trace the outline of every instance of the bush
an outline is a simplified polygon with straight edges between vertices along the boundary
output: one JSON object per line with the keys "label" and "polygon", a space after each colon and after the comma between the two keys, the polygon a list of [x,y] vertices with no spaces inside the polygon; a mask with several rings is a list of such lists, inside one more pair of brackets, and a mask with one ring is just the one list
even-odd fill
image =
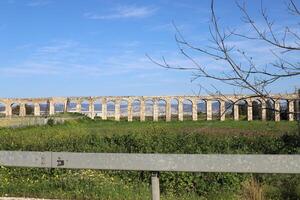
{"label": "bush", "polygon": [[52,126],[56,125],[55,124],[55,120],[53,118],[49,118],[47,121],[47,125]]}

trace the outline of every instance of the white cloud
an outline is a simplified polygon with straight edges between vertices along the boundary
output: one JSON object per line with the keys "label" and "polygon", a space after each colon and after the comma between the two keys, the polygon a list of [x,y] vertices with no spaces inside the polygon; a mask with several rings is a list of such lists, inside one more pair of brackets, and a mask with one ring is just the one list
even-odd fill
{"label": "white cloud", "polygon": [[58,74],[58,70],[53,66],[41,63],[30,62],[26,62],[14,67],[10,67],[0,68],[0,70],[1,74],[13,76],[18,76],[31,75],[29,76],[36,75],[51,75]]}
{"label": "white cloud", "polygon": [[35,7],[44,6],[49,4],[52,2],[49,0],[33,0],[29,1],[26,5],[31,7]]}
{"label": "white cloud", "polygon": [[[125,76],[138,78],[147,77],[157,77],[157,73],[178,73],[182,74],[182,71],[166,70],[151,62],[136,46],[140,44],[138,41],[124,41],[123,43],[119,43],[120,48],[115,48],[112,50],[104,50],[103,45],[101,48],[88,46],[72,40],[55,40],[42,45],[23,45],[16,49],[16,53],[26,51],[30,48],[27,58],[26,58],[11,66],[0,66],[0,74],[8,76],[34,76],[38,75],[45,76],[50,76],[52,75],[64,77],[72,76],[105,77],[116,76],[120,77]],[[190,67],[194,65],[175,50],[167,50],[162,53],[158,51],[149,54],[155,59],[159,59],[163,54],[169,63],[176,66]],[[200,63],[205,64],[209,64],[210,69],[217,72],[224,70],[223,67],[211,61],[211,59],[203,56],[195,58]],[[190,71],[185,73],[187,77],[190,77],[191,73]],[[135,76],[139,74],[139,77]]]}
{"label": "white cloud", "polygon": [[153,14],[157,11],[157,8],[153,7],[141,6],[142,7],[134,6],[122,6],[115,8],[111,13],[107,14],[97,14],[89,12],[85,13],[84,16],[85,17],[89,19],[99,20],[112,19],[133,18],[140,18],[149,16]]}
{"label": "white cloud", "polygon": [[[50,76],[71,77],[81,76],[92,77],[128,77],[135,78],[138,80],[144,79],[148,76],[149,81],[155,78],[161,80],[166,79],[159,76],[159,73],[176,73],[176,71],[167,71],[153,63],[138,49],[130,51],[133,48],[140,43],[137,41],[130,41],[120,44],[120,46],[124,45],[124,48],[115,48],[115,50],[103,50],[103,46],[102,48],[88,46],[72,40],[55,40],[42,45],[29,45],[31,50],[26,58],[11,66],[0,66],[0,72],[3,76],[16,77]],[[186,60],[178,58],[178,55],[166,52],[169,62],[187,66],[192,64]],[[27,53],[27,44],[16,48],[16,53],[26,51]]]}
{"label": "white cloud", "polygon": [[166,24],[161,24],[154,26],[149,27],[147,28],[151,31],[166,31],[175,33],[174,32],[176,31],[173,25],[171,24],[173,23],[164,23]]}
{"label": "white cloud", "polygon": [[[145,56],[137,52],[128,50],[129,47],[135,47],[139,43],[136,41],[128,42],[124,42],[124,49],[122,48],[111,52],[104,51],[99,48],[92,47],[83,45],[75,41],[69,40],[62,41],[53,41],[43,45],[30,45],[31,52],[28,54],[27,58],[14,65],[8,67],[6,66],[0,67],[0,73],[4,75],[13,76],[51,75],[70,76],[79,76],[83,75],[92,76],[109,76],[129,73],[133,73],[135,70],[149,67],[150,62],[144,62],[146,61],[140,58]],[[27,50],[28,45],[24,45],[16,48],[16,50],[21,52]]]}

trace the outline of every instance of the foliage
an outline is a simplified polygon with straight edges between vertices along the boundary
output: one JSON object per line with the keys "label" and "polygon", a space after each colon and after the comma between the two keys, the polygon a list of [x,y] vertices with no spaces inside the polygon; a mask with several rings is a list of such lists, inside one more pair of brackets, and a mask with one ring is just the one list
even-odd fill
{"label": "foliage", "polygon": [[53,118],[51,118],[47,120],[47,125],[52,126],[56,123],[55,122]]}

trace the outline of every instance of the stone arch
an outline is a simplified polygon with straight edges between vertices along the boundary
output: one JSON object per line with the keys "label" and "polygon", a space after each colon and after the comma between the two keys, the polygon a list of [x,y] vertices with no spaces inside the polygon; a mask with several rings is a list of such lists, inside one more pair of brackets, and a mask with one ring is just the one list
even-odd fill
{"label": "stone arch", "polygon": [[239,120],[248,120],[248,104],[246,100],[240,100],[236,103],[238,104]]}
{"label": "stone arch", "polygon": [[254,99],[252,102],[252,116],[253,120],[262,120],[262,102],[258,99]]}
{"label": "stone arch", "polygon": [[206,102],[205,100],[201,99],[197,101],[197,110],[198,120],[206,120],[207,118]]}
{"label": "stone arch", "polygon": [[81,102],[81,113],[86,114],[84,115],[88,115],[89,111],[89,103],[90,103],[87,99],[83,99]]}
{"label": "stone arch", "polygon": [[141,105],[141,101],[138,99],[134,99],[132,102],[132,110],[133,120],[137,121],[140,120]]}
{"label": "stone arch", "polygon": [[284,99],[279,99],[281,100],[277,100],[279,101],[280,111],[280,120],[289,120],[289,116],[288,111],[289,113],[288,108],[288,100]]}
{"label": "stone arch", "polygon": [[145,116],[146,120],[151,120],[151,122],[153,118],[154,106],[154,100],[152,99],[146,99],[145,102]]}
{"label": "stone arch", "polygon": [[272,99],[268,99],[266,102],[266,116],[267,120],[275,120],[275,113],[274,109],[275,107],[275,103]]}
{"label": "stone arch", "polygon": [[162,120],[165,121],[166,119],[166,109],[167,101],[164,99],[158,99],[157,106],[158,104],[158,120]]}
{"label": "stone arch", "polygon": [[25,104],[25,110],[26,116],[29,115],[29,116],[33,116],[34,114],[34,108],[35,110],[34,105],[32,102],[29,102]]}
{"label": "stone arch", "polygon": [[64,106],[65,106],[64,102],[55,102],[54,105],[54,112],[57,113],[63,113],[64,111]]}
{"label": "stone arch", "polygon": [[192,120],[192,114],[193,104],[192,100],[188,99],[184,99],[183,102],[183,119],[186,120]]}
{"label": "stone arch", "polygon": [[178,120],[178,108],[179,102],[177,98],[172,98],[171,101],[171,120]]}
{"label": "stone arch", "polygon": [[123,120],[127,120],[128,116],[128,100],[126,99],[121,99],[120,104],[120,118]]}
{"label": "stone arch", "polygon": [[219,100],[212,100],[212,119],[215,120],[220,120],[221,118],[221,110],[220,108],[221,104]]}
{"label": "stone arch", "polygon": [[115,119],[115,106],[116,108],[115,104],[115,101],[113,100],[108,99],[107,102],[107,118],[110,119]]}
{"label": "stone arch", "polygon": [[102,103],[101,99],[95,99],[93,103],[94,113],[95,117],[101,117],[102,111]]}
{"label": "stone arch", "polygon": [[6,105],[4,103],[0,102],[0,117],[5,117],[6,115]]}
{"label": "stone arch", "polygon": [[234,102],[231,100],[226,100],[225,103],[225,118],[231,120],[235,119],[234,118]]}
{"label": "stone arch", "polygon": [[76,112],[77,102],[76,100],[68,100],[67,107],[67,112]]}
{"label": "stone arch", "polygon": [[19,116],[20,114],[20,104],[18,103],[13,103],[11,104],[12,116]]}
{"label": "stone arch", "polygon": [[42,102],[38,103],[40,108],[40,114],[41,116],[45,116],[49,115],[49,104],[46,100],[45,102]]}

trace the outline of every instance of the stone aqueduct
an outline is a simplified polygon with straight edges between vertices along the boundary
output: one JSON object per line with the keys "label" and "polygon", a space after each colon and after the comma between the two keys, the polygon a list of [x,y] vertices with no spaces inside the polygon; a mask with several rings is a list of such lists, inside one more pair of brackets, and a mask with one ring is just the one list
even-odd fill
{"label": "stone aqueduct", "polygon": [[[260,108],[260,120],[266,120],[267,116],[267,102],[259,98],[253,98],[245,95],[243,96],[231,96],[229,95],[225,96],[110,96],[88,97],[62,97],[40,98],[0,98],[0,103],[6,108],[3,112],[6,117],[11,117],[13,114],[13,105],[19,105],[19,111],[18,115],[22,117],[26,116],[26,105],[32,105],[33,109],[33,116],[41,116],[41,104],[47,104],[47,115],[53,115],[56,113],[55,106],[57,104],[63,105],[63,112],[75,112],[82,113],[82,102],[88,102],[88,117],[95,118],[95,102],[101,103],[101,113],[100,117],[105,121],[108,117],[108,112],[107,108],[108,102],[114,102],[114,112],[113,116],[115,120],[119,121],[121,116],[120,109],[120,105],[121,101],[127,101],[127,115],[126,117],[128,121],[133,121],[133,102],[139,102],[139,108],[138,117],[140,121],[145,121],[145,106],[145,102],[151,100],[152,102],[152,115],[153,121],[158,121],[159,115],[159,101],[165,101],[165,121],[171,121],[172,117],[172,108],[171,101],[175,99],[178,102],[177,107],[177,112],[176,116],[179,121],[183,121],[184,117],[183,102],[187,100],[191,102],[192,111],[191,112],[191,117],[194,121],[198,120],[198,106],[197,102],[201,101],[205,102],[206,112],[206,120],[212,120],[213,116],[212,106],[212,102],[217,101],[219,102],[219,113],[225,113],[226,107],[226,102],[232,102],[233,120],[239,120],[239,103],[243,98],[247,107],[247,120],[249,121],[253,120],[253,102],[259,102]],[[280,121],[280,101],[284,99],[287,103],[288,116],[287,117],[289,121],[294,121],[294,113],[296,102],[299,102],[299,98],[297,94],[288,94],[284,95],[272,95],[271,97],[274,110],[274,121]],[[75,105],[73,111],[69,110],[68,106],[71,102]],[[226,115],[220,115],[220,120],[224,122]]]}

